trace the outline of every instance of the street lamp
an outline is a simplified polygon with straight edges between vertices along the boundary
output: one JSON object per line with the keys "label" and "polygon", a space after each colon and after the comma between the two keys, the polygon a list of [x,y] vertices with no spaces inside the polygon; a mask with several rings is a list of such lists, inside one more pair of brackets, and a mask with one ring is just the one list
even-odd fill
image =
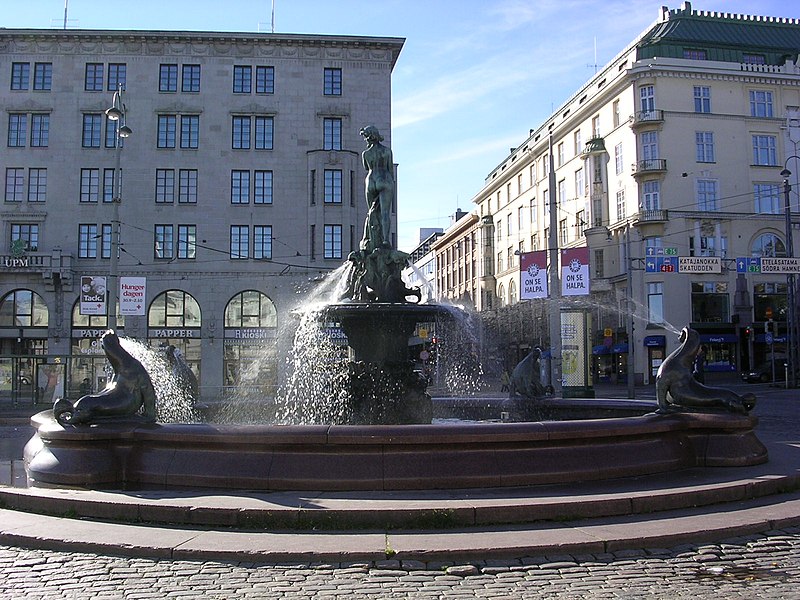
{"label": "street lamp", "polygon": [[109,275],[108,329],[117,330],[117,309],[119,289],[118,276],[118,264],[120,248],[120,226],[119,207],[122,198],[121,141],[132,134],[132,129],[125,124],[126,116],[126,107],[122,100],[123,85],[120,83],[113,97],[112,106],[105,111],[107,118],[115,124],[115,168],[113,181],[111,254],[110,258]]}
{"label": "street lamp", "polygon": [[[797,363],[797,348],[795,298],[795,277],[793,273],[788,273],[787,278],[788,328],[787,326],[788,365],[787,374],[789,387],[795,388],[796,383],[795,367]],[[785,209],[785,227],[787,255],[790,259],[794,257],[792,224],[791,219],[791,206],[790,193],[792,188],[789,179],[792,173],[788,168],[788,164],[791,159],[800,159],[797,155],[792,155],[787,158],[783,169],[780,174],[783,178]]]}

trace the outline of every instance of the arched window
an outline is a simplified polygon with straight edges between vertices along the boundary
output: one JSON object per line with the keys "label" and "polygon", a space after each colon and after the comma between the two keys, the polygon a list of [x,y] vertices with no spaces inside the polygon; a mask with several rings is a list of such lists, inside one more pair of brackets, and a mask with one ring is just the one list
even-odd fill
{"label": "arched window", "polygon": [[765,233],[755,239],[751,246],[751,256],[756,258],[763,257],[787,257],[786,248],[783,240],[775,234],[771,233]]}
{"label": "arched window", "polygon": [[148,328],[189,328],[201,326],[201,311],[198,303],[192,295],[181,290],[168,290],[155,298],[150,306],[148,314]]}
{"label": "arched window", "polygon": [[517,293],[517,288],[516,283],[513,279],[509,285],[509,304],[511,305],[516,304],[518,300]]}
{"label": "arched window", "polygon": [[276,345],[277,335],[277,313],[275,305],[268,296],[256,290],[247,290],[234,295],[225,308],[224,319],[225,334],[223,369],[224,384],[226,392],[234,392],[239,395],[253,393],[258,397],[275,393],[277,386],[277,372],[278,358]]}
{"label": "arched window", "polygon": [[501,306],[505,306],[506,304],[505,290],[505,286],[501,283],[498,288],[498,297],[500,305]]}
{"label": "arched window", "polygon": [[[72,329],[100,329],[105,330],[108,325],[108,320],[106,315],[82,315],[80,311],[80,299],[73,304],[72,315]],[[123,329],[125,323],[124,316],[117,314],[117,329]]]}
{"label": "arched window", "polygon": [[264,294],[255,290],[248,290],[235,295],[226,306],[224,318],[226,328],[272,328],[277,327],[277,312],[274,304],[270,298]]}
{"label": "arched window", "polygon": [[0,327],[36,327],[47,328],[49,320],[49,313],[45,302],[41,296],[31,290],[19,289],[9,293],[0,300]]}

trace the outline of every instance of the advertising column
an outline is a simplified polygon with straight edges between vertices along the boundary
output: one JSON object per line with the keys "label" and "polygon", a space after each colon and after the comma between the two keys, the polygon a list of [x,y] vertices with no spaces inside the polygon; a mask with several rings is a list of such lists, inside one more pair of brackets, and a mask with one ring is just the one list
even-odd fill
{"label": "advertising column", "polygon": [[[586,308],[561,308],[562,368],[562,390],[564,398],[591,398],[595,396],[592,385],[591,362],[591,337],[592,325],[591,314]],[[579,296],[587,296],[589,292],[589,247],[582,247],[562,250],[561,257],[562,270],[561,275],[562,288],[561,293],[562,297]]]}

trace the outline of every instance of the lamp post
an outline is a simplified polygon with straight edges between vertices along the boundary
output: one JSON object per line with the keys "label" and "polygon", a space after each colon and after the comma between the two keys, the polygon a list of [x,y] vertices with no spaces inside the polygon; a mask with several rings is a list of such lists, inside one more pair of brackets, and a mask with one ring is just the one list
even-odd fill
{"label": "lamp post", "polygon": [[[795,299],[795,276],[792,272],[787,277],[787,301],[788,305],[787,326],[787,335],[788,359],[787,377],[788,385],[793,388],[796,386],[796,376],[795,369],[797,362],[797,341]],[[796,154],[787,158],[783,169],[780,174],[783,178],[783,182],[785,206],[785,228],[787,257],[793,258],[794,256],[790,193],[792,188],[789,179],[792,173],[788,168],[788,164],[791,159],[800,159]]]}
{"label": "lamp post", "polygon": [[108,328],[113,330],[117,329],[117,309],[119,289],[118,274],[118,264],[120,248],[120,225],[119,208],[122,197],[121,141],[132,134],[132,129],[125,124],[126,116],[126,107],[122,100],[123,86],[120,82],[113,96],[112,106],[105,111],[108,120],[115,123],[115,166],[113,183],[111,252],[109,270],[109,283],[108,287],[109,295],[107,314],[108,314]]}

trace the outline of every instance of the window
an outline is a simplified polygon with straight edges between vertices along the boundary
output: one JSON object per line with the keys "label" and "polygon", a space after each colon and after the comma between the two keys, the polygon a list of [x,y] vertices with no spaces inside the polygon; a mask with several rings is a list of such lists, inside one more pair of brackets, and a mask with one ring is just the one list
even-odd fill
{"label": "window", "polygon": [[244,65],[234,65],[233,80],[233,93],[251,93],[252,67]]}
{"label": "window", "polygon": [[234,225],[230,227],[230,258],[237,260],[249,258],[249,226]]}
{"label": "window", "polygon": [[683,58],[691,60],[707,60],[707,55],[706,50],[700,49],[683,49]]}
{"label": "window", "polygon": [[583,148],[582,149],[581,130],[576,130],[573,134],[574,156],[578,156],[582,152]]}
{"label": "window", "polygon": [[714,144],[713,137],[713,132],[696,132],[695,136],[696,140],[696,158],[697,162],[711,163],[715,162]]}
{"label": "window", "polygon": [[750,104],[750,115],[753,117],[760,117],[769,118],[773,117],[773,97],[772,92],[763,90],[752,90],[749,92]]}
{"label": "window", "polygon": [[563,210],[565,207],[565,203],[567,199],[566,194],[566,183],[563,179],[558,182],[558,197],[557,199],[559,204],[559,208]]}
{"label": "window", "polygon": [[270,66],[256,66],[256,94],[274,94],[274,67]]}
{"label": "window", "polygon": [[198,64],[182,65],[182,76],[181,91],[184,92],[196,93],[200,92],[200,84],[201,66]]}
{"label": "window", "polygon": [[177,232],[178,232],[177,243],[177,259],[196,259],[196,225],[178,225]]}
{"label": "window", "polygon": [[716,180],[702,179],[698,179],[696,183],[696,189],[697,209],[700,211],[714,211],[718,210],[718,193]]}
{"label": "window", "polygon": [[521,173],[517,175],[517,195],[521,195],[523,191],[523,176]]}
{"label": "window", "polygon": [[49,144],[49,132],[50,114],[31,114],[31,147],[47,147]]}
{"label": "window", "polygon": [[156,169],[156,186],[155,203],[174,203],[175,173],[174,169]]}
{"label": "window", "polygon": [[532,227],[537,221],[537,217],[538,207],[535,199],[531,199],[530,204],[530,219]]}
{"label": "window", "polygon": [[614,100],[612,104],[612,123],[615,128],[620,125],[620,100]]}
{"label": "window", "polygon": [[585,211],[581,210],[576,213],[575,217],[575,221],[576,235],[578,237],[585,235],[585,228],[587,224],[585,217]]}
{"label": "window", "polygon": [[498,252],[497,257],[497,270],[498,274],[504,270],[503,252]]}
{"label": "window", "polygon": [[93,168],[86,168],[81,170],[80,202],[84,203],[89,202],[98,202],[99,196],[100,174],[99,169]]}
{"label": "window", "polygon": [[10,147],[23,147],[26,145],[27,135],[27,114],[21,113],[10,113],[8,121],[8,138],[7,145]]}
{"label": "window", "polygon": [[342,94],[342,70],[339,68],[324,68],[324,95],[334,95],[338,96]]}
{"label": "window", "polygon": [[691,294],[692,322],[729,322],[730,318],[728,286],[727,282],[691,282]]}
{"label": "window", "polygon": [[250,149],[251,125],[251,118],[248,116],[232,116],[232,149]]}
{"label": "window", "polygon": [[754,191],[755,213],[780,214],[782,211],[780,193],[780,189],[778,184],[757,184],[753,185]]}
{"label": "window", "polygon": [[[119,125],[119,120],[116,121],[106,118],[105,143],[105,148],[115,148],[117,141],[117,128]],[[124,139],[119,137],[120,147],[124,147]]]}
{"label": "window", "polygon": [[273,117],[259,116],[255,116],[255,149],[266,149],[270,150],[273,149],[273,138],[274,126]]}
{"label": "window", "polygon": [[642,154],[641,156],[643,161],[651,161],[659,159],[658,144],[658,131],[650,131],[648,132],[643,132],[640,137],[641,149]]}
{"label": "window", "polygon": [[259,170],[254,171],[254,204],[272,204],[273,198],[273,171]]}
{"label": "window", "polygon": [[104,65],[101,63],[86,63],[85,68],[85,85],[84,87],[85,91],[103,91],[103,77]]}
{"label": "window", "polygon": [[108,78],[107,87],[108,91],[118,91],[120,88],[124,90],[126,86],[126,77],[127,65],[123,63],[110,63],[108,66]]}
{"label": "window", "polygon": [[341,204],[342,200],[342,171],[340,170],[325,169],[324,174],[324,202],[327,204]]}
{"label": "window", "polygon": [[761,234],[751,245],[751,257],[787,257],[786,247],[782,239],[776,235],[771,233]]}
{"label": "window", "polygon": [[512,188],[511,183],[507,183],[506,186],[506,197],[508,202],[510,202],[512,198]]}
{"label": "window", "polygon": [[158,123],[157,146],[159,148],[175,148],[176,146],[177,115],[158,115]]}
{"label": "window", "polygon": [[746,64],[751,64],[762,65],[766,64],[766,57],[761,54],[752,54],[744,53],[742,57],[742,62]]}
{"label": "window", "polygon": [[342,118],[325,118],[323,121],[324,136],[323,145],[324,150],[342,150]]}
{"label": "window", "polygon": [[660,210],[660,183],[657,179],[652,181],[645,181],[643,184],[643,206],[646,211]]}
{"label": "window", "polygon": [[180,147],[183,149],[198,149],[199,127],[199,115],[181,115],[181,134]]}
{"label": "window", "polygon": [[518,231],[521,232],[524,230],[524,206],[519,206],[517,210],[517,223]]}
{"label": "window", "polygon": [[584,196],[585,192],[585,183],[584,172],[582,168],[575,171],[575,196],[580,197]]}
{"label": "window", "polygon": [[625,190],[618,190],[616,193],[616,217],[618,221],[625,219],[626,213]]}
{"label": "window", "polygon": [[115,190],[114,179],[115,181],[115,169],[107,168],[103,172],[103,194],[102,198],[103,202],[112,202],[114,198]]}
{"label": "window", "polygon": [[[756,283],[753,287],[753,312],[754,320],[764,322],[771,318],[777,321],[787,321],[787,317],[789,313],[788,306],[788,288],[784,279],[784,282],[772,282]],[[772,313],[772,317],[767,317],[767,311]]]}
{"label": "window", "polygon": [[21,240],[24,244],[24,251],[34,252],[38,251],[38,246],[39,228],[38,224],[18,223],[11,223],[11,241],[13,246],[16,241]]}
{"label": "window", "polygon": [[254,259],[272,259],[272,226],[262,226],[256,225],[253,230],[254,238],[254,242],[253,255]]}
{"label": "window", "polygon": [[23,200],[24,178],[24,168],[6,168],[6,181],[5,196],[4,198],[6,202],[20,202]]}
{"label": "window", "polygon": [[655,109],[655,94],[653,85],[644,85],[639,88],[640,104],[640,109],[646,119]]}
{"label": "window", "polygon": [[592,118],[592,138],[597,138],[601,137],[600,130],[600,118],[598,114]]}
{"label": "window", "polygon": [[614,149],[615,157],[615,171],[616,175],[621,175],[624,170],[623,153],[622,142],[616,144]]}
{"label": "window", "polygon": [[79,258],[97,258],[97,253],[98,229],[96,224],[79,224],[79,245],[78,254]]}
{"label": "window", "polygon": [[506,218],[506,231],[508,236],[512,236],[513,230],[512,218],[511,214],[508,214]]}
{"label": "window", "polygon": [[34,78],[33,89],[39,91],[47,91],[51,90],[52,84],[52,63],[35,63],[34,70]]}
{"label": "window", "polygon": [[651,282],[647,284],[648,292],[648,319],[649,323],[659,324],[664,323],[663,308],[663,282]]}
{"label": "window", "polygon": [[326,224],[324,227],[324,258],[329,259],[342,259],[342,225],[330,225]]}
{"label": "window", "polygon": [[753,164],[758,165],[773,166],[777,165],[776,142],[775,136],[765,135],[752,135],[753,155]]}
{"label": "window", "polygon": [[178,64],[161,64],[159,74],[159,92],[177,92],[178,70]]}
{"label": "window", "polygon": [[173,255],[173,225],[166,225],[156,224],[154,227],[154,258],[159,259],[172,259]]}
{"label": "window", "polygon": [[30,63],[13,62],[12,67],[11,90],[29,90],[30,67]]}
{"label": "window", "polygon": [[557,146],[557,164],[559,167],[563,165],[565,158],[564,143],[560,142]]}
{"label": "window", "polygon": [[[689,238],[689,256],[704,256],[702,257],[715,256],[726,257],[727,253],[727,237],[723,236],[720,237],[706,236],[701,235],[696,238],[693,236]],[[699,241],[699,250],[697,247],[696,241]]]}
{"label": "window", "polygon": [[198,189],[198,171],[195,169],[181,169],[179,172],[179,203],[186,204],[193,204],[197,203]]}
{"label": "window", "polygon": [[44,202],[46,199],[47,177],[47,169],[43,168],[30,168],[28,174],[28,194],[27,198],[29,202]]}
{"label": "window", "polygon": [[568,232],[568,228],[567,219],[563,219],[559,221],[559,244],[565,244],[569,241]]}
{"label": "window", "polygon": [[92,114],[83,114],[82,146],[86,148],[99,148],[101,140],[102,118],[101,114],[90,113]]}
{"label": "window", "polygon": [[594,271],[594,278],[604,278],[604,250],[600,249],[596,249],[594,252],[594,258],[592,264]]}
{"label": "window", "polygon": [[249,203],[250,175],[250,171],[244,170],[233,170],[231,173],[231,204],[245,204]]}
{"label": "window", "polygon": [[710,96],[710,87],[706,86],[693,86],[694,102],[694,113],[711,113]]}

